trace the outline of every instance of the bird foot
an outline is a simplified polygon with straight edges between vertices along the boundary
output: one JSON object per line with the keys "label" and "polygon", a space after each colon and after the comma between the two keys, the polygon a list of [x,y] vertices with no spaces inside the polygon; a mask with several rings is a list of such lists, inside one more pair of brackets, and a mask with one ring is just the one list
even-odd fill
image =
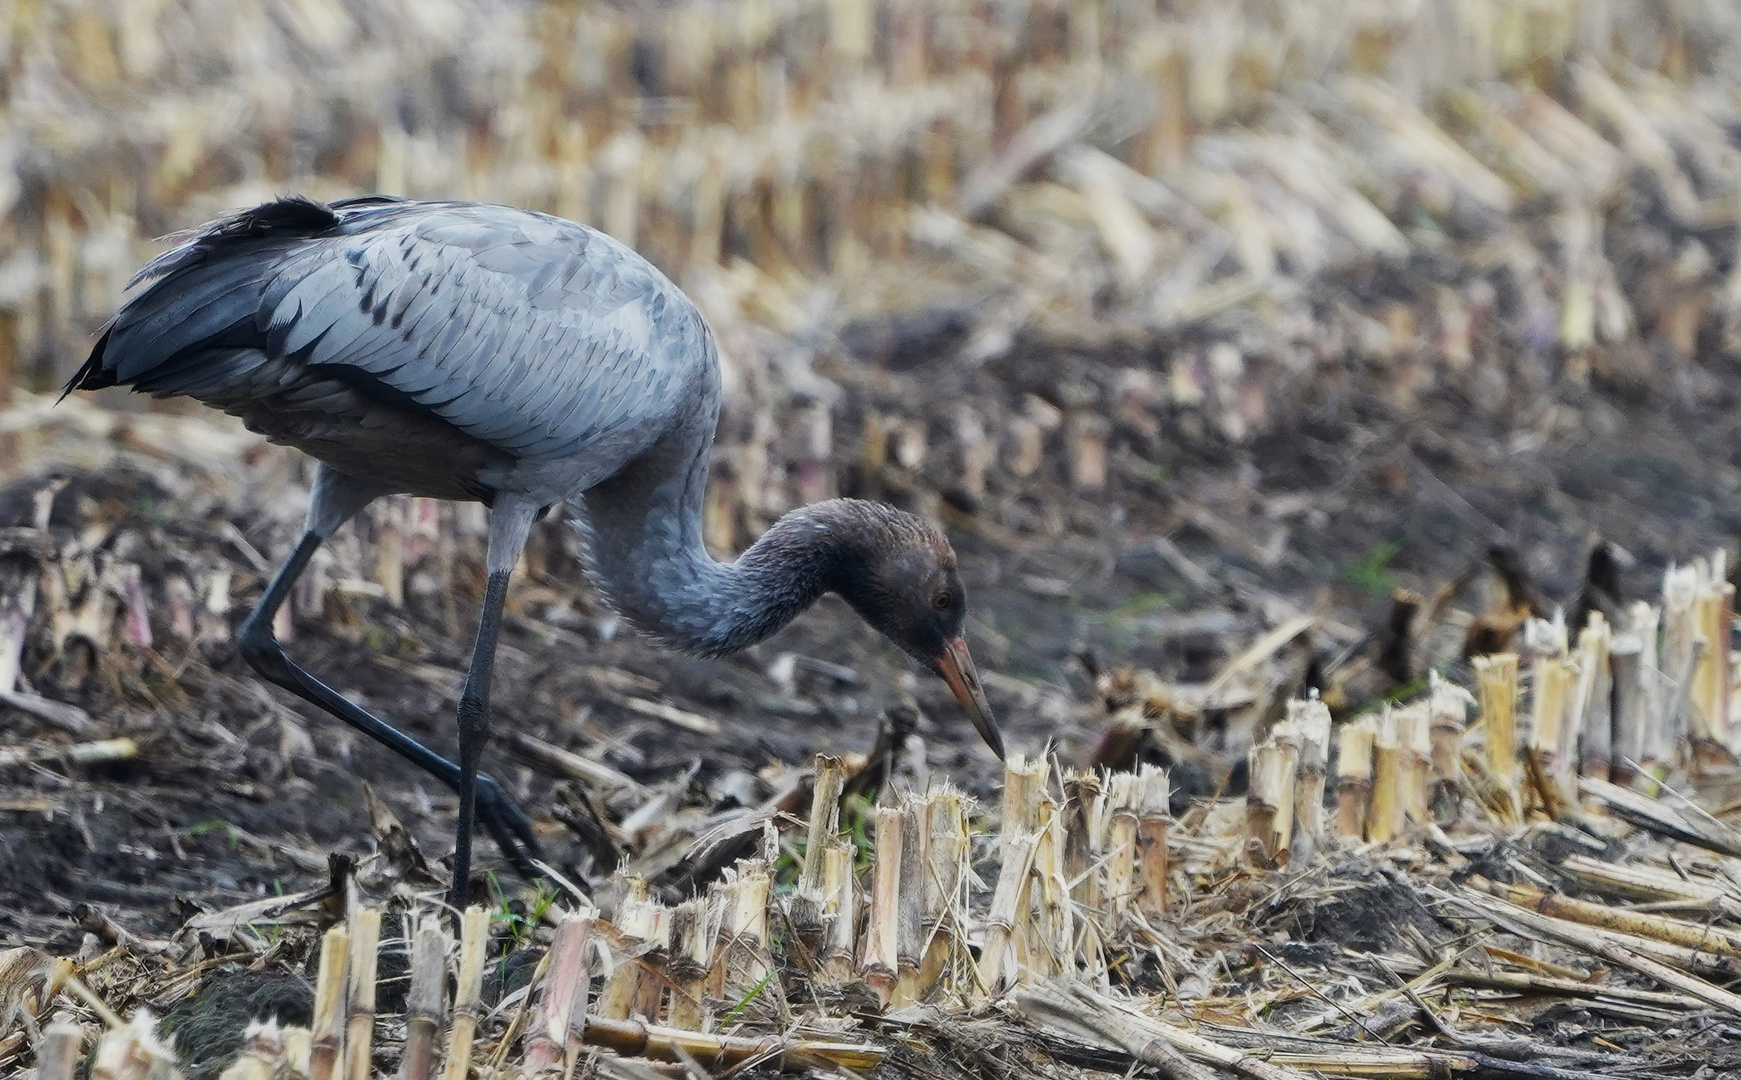
{"label": "bird foot", "polygon": [[506,793],[498,782],[489,776],[478,775],[475,799],[477,820],[492,837],[503,854],[523,878],[534,881],[544,876],[533,861],[543,855],[534,833],[531,820]]}

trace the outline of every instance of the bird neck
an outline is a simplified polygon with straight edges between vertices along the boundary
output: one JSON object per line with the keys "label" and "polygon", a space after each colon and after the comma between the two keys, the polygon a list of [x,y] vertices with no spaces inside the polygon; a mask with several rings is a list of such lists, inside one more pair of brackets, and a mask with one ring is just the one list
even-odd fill
{"label": "bird neck", "polygon": [[852,528],[853,508],[871,505],[838,500],[815,504],[787,513],[733,562],[718,562],[707,552],[702,535],[707,456],[704,449],[684,468],[661,468],[657,452],[583,495],[584,517],[578,522],[589,539],[589,575],[611,605],[640,630],[686,653],[715,656],[742,650],[770,636],[843,581],[862,559],[861,529]]}

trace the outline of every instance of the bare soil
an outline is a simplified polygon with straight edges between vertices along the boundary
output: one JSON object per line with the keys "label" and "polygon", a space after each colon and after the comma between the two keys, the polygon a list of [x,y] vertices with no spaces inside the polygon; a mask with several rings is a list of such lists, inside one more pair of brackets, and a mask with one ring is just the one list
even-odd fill
{"label": "bare soil", "polygon": [[[1587,554],[1598,535],[1630,553],[1629,595],[1652,593],[1663,565],[1729,542],[1741,526],[1737,373],[1720,360],[1679,377],[1573,379],[1556,370],[1529,409],[1483,409],[1450,388],[1427,392],[1411,410],[1368,398],[1306,400],[1257,442],[1238,446],[1171,425],[1155,440],[1115,426],[1109,450],[1160,466],[1140,474],[1115,467],[1106,492],[1072,493],[1056,464],[1018,491],[993,488],[980,506],[942,504],[969,583],[974,644],[1012,748],[1032,751],[1053,740],[1065,760],[1080,759],[1099,732],[1089,670],[1128,663],[1179,680],[1202,680],[1293,605],[1360,629],[1380,625],[1393,584],[1427,588],[1477,565],[1493,543],[1515,549],[1548,603],[1574,604]],[[367,849],[366,783],[435,856],[451,849],[452,795],[333,720],[259,683],[225,640],[190,649],[173,645],[123,678],[101,662],[81,671],[26,650],[26,673],[43,693],[84,706],[105,730],[141,740],[138,759],[89,769],[55,762],[0,771],[0,940],[77,949],[79,904],[91,904],[138,933],[166,934],[192,911],[319,883],[324,853]],[[622,630],[606,639],[558,522],[544,523],[537,593],[515,592],[494,690],[497,732],[526,731],[564,747],[603,746],[606,763],[650,785],[694,771],[688,798],[720,806],[753,796],[745,778],[770,760],[799,761],[818,751],[868,751],[887,710],[910,694],[920,707],[928,766],[984,796],[994,794],[998,770],[939,683],[916,670],[831,598],[764,645],[723,661],[672,656]],[[355,595],[299,622],[290,650],[314,672],[438,748],[449,749],[478,583],[459,573],[453,627],[441,596],[411,596],[402,610]],[[56,500],[55,529],[70,532],[92,504],[149,540],[137,558],[148,577],[173,568],[150,551],[199,550],[234,570],[234,628],[265,582],[211,517],[198,517],[144,473],[75,474],[45,466],[0,492],[0,526],[28,521],[32,494],[56,474],[72,479]],[[976,372],[923,356],[887,373],[878,395],[940,403],[933,425],[947,426],[946,401],[1054,394],[1060,378],[1103,382],[1144,356],[1061,356],[1033,346]],[[498,735],[488,763],[539,821],[553,862],[582,881],[611,873],[553,813],[575,803],[572,783],[533,769]],[[722,723],[719,737],[701,736],[624,709],[624,672],[641,697],[656,696]],[[283,528],[265,520],[234,522],[271,561],[283,556]],[[43,734],[39,721],[0,706],[0,728],[10,737]],[[581,620],[547,621],[550,586],[570,592]],[[849,399],[835,437],[850,447],[867,392]],[[1327,661],[1367,646],[1326,634],[1319,646]],[[901,496],[844,470],[844,492]],[[784,653],[801,656],[785,683],[770,674]],[[1167,536],[1202,575],[1155,547]],[[299,718],[300,743],[267,701]]]}

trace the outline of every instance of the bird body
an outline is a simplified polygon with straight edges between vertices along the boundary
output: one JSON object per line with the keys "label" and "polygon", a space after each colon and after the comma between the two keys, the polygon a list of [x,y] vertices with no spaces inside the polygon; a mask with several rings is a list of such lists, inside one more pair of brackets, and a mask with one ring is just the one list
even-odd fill
{"label": "bird body", "polygon": [[586,226],[510,207],[459,203],[421,203],[371,198],[332,204],[283,199],[209,227],[149,264],[136,279],[154,282],[113,321],[74,384],[83,389],[124,384],[144,392],[190,396],[238,416],[254,430],[391,492],[490,502],[504,490],[550,506],[611,475],[672,430],[688,425],[699,442],[710,441],[719,410],[718,361],[702,316],[668,278],[615,240]]}
{"label": "bird body", "polygon": [[[589,542],[588,573],[611,603],[647,634],[688,652],[717,656],[765,639],[826,592],[838,593],[884,635],[943,677],[995,752],[1003,750],[961,634],[966,605],[953,551],[930,524],[882,504],[833,499],[788,513],[733,562],[716,562],[703,543],[702,507],[721,394],[716,348],[702,315],[670,280],[624,245],[584,225],[510,207],[369,197],[333,203],[283,198],[198,229],[143,269],[134,282],[149,281],[112,319],[67,390],[128,386],[143,392],[194,397],[319,460],[306,534],[239,633],[240,651],[264,676],[382,741],[454,786],[462,798],[453,895],[464,900],[473,810],[523,870],[535,845],[528,821],[477,767],[489,726],[488,687],[506,581],[537,515],[563,503]],[[460,763],[455,766],[356,706],[290,661],[271,632],[272,616],[320,543],[367,502],[389,492],[485,502],[492,509],[485,606],[460,708]]]}

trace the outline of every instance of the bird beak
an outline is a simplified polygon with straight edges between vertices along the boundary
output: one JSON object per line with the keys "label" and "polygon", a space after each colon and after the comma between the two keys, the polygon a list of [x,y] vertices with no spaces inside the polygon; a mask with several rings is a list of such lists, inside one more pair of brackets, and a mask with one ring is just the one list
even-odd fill
{"label": "bird beak", "polygon": [[1002,738],[985,697],[975,666],[964,637],[958,636],[946,643],[944,651],[935,659],[937,671],[945,681],[983,739],[1001,761],[1006,757]]}

